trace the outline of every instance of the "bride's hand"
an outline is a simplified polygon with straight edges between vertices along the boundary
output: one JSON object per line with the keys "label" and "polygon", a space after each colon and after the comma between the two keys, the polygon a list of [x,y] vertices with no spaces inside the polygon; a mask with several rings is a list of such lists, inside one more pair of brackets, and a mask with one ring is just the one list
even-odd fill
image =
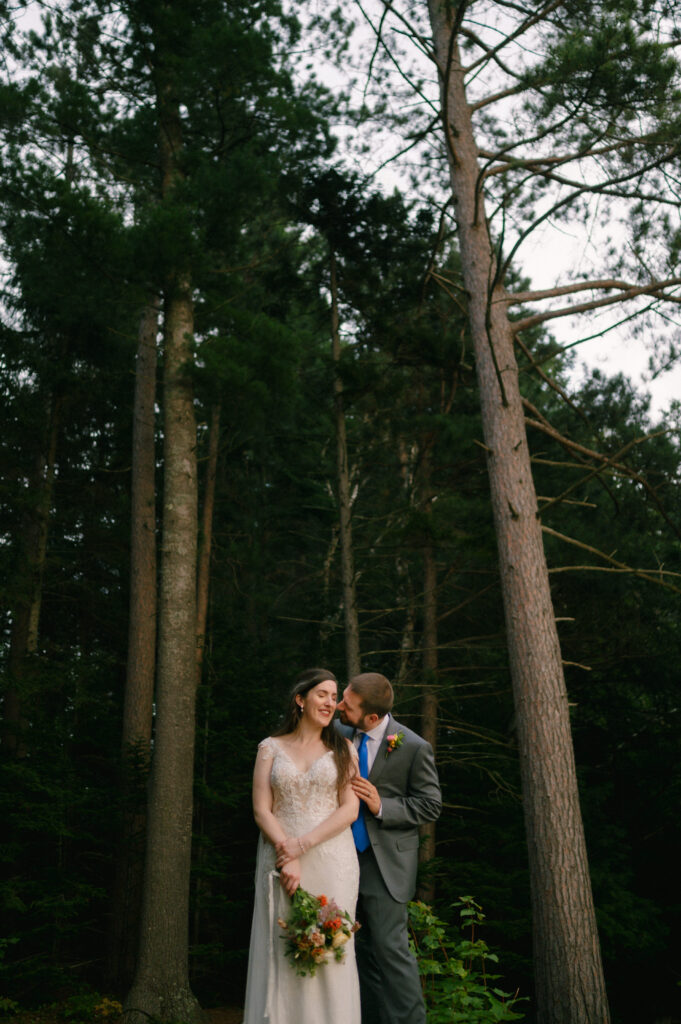
{"label": "bride's hand", "polygon": [[292,837],[275,844],[275,849],[277,857],[276,861],[276,865],[279,869],[291,861],[298,858],[305,851],[299,838]]}
{"label": "bride's hand", "polygon": [[296,858],[288,862],[280,871],[280,883],[289,897],[291,898],[300,884],[300,863]]}

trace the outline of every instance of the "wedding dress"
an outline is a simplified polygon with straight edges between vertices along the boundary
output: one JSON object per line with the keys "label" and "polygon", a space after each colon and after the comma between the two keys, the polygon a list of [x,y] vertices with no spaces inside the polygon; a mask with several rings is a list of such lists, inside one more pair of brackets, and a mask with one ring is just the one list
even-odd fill
{"label": "wedding dress", "polygon": [[[360,1024],[360,1002],[353,936],[344,946],[345,956],[342,962],[331,961],[319,967],[314,976],[299,976],[285,952],[284,933],[276,921],[288,918],[291,904],[276,875],[274,847],[260,836],[258,843],[255,883],[255,897],[249,957],[244,1024]],[[260,756],[272,760],[271,783],[274,798],[273,812],[289,836],[302,836],[332,814],[338,806],[336,783],[337,773],[333,753],[328,751],[314,762],[307,772],[296,767],[281,743],[271,737],[259,744]],[[357,856],[351,831],[348,827],[339,835],[310,849],[300,858],[302,887],[314,895],[325,895],[354,918],[358,892],[359,872]]]}

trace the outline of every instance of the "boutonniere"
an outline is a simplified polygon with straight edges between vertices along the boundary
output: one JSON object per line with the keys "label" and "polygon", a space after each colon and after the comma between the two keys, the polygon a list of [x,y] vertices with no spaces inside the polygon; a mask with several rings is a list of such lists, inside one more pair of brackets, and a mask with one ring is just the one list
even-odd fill
{"label": "boutonniere", "polygon": [[404,738],[404,733],[401,731],[398,733],[387,735],[387,749],[385,755],[386,759],[390,753],[397,749],[402,745]]}

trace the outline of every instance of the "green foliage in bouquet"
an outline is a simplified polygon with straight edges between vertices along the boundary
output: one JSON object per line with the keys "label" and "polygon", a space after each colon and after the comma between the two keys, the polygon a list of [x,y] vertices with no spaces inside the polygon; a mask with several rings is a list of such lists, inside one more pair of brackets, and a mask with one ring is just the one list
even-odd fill
{"label": "green foliage in bouquet", "polygon": [[[517,1011],[520,1000],[516,993],[513,997],[493,984],[500,976],[487,972],[488,963],[498,963],[498,958],[481,939],[475,937],[475,930],[485,919],[480,907],[471,897],[465,896],[452,905],[459,910],[461,923],[458,935],[452,936],[450,926],[435,916],[430,907],[416,900],[408,905],[412,947],[417,958],[426,1002],[428,1024],[493,1024],[500,1021],[523,1020],[523,1014]],[[469,938],[464,934],[470,929]]]}
{"label": "green foliage in bouquet", "polygon": [[334,959],[339,962],[344,958],[344,945],[359,927],[346,911],[340,909],[334,900],[329,900],[325,895],[315,896],[299,887],[292,898],[291,912],[287,921],[279,918],[278,923],[285,933],[286,951],[298,975],[314,975],[318,967]]}

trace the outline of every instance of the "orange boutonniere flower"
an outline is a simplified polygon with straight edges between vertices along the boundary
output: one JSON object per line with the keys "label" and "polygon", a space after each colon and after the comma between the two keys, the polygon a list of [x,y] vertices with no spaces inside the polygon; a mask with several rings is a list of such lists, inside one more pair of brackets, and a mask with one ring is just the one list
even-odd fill
{"label": "orange boutonniere flower", "polygon": [[386,736],[387,742],[387,748],[385,756],[387,756],[402,745],[404,738],[404,734],[401,730],[400,732]]}

